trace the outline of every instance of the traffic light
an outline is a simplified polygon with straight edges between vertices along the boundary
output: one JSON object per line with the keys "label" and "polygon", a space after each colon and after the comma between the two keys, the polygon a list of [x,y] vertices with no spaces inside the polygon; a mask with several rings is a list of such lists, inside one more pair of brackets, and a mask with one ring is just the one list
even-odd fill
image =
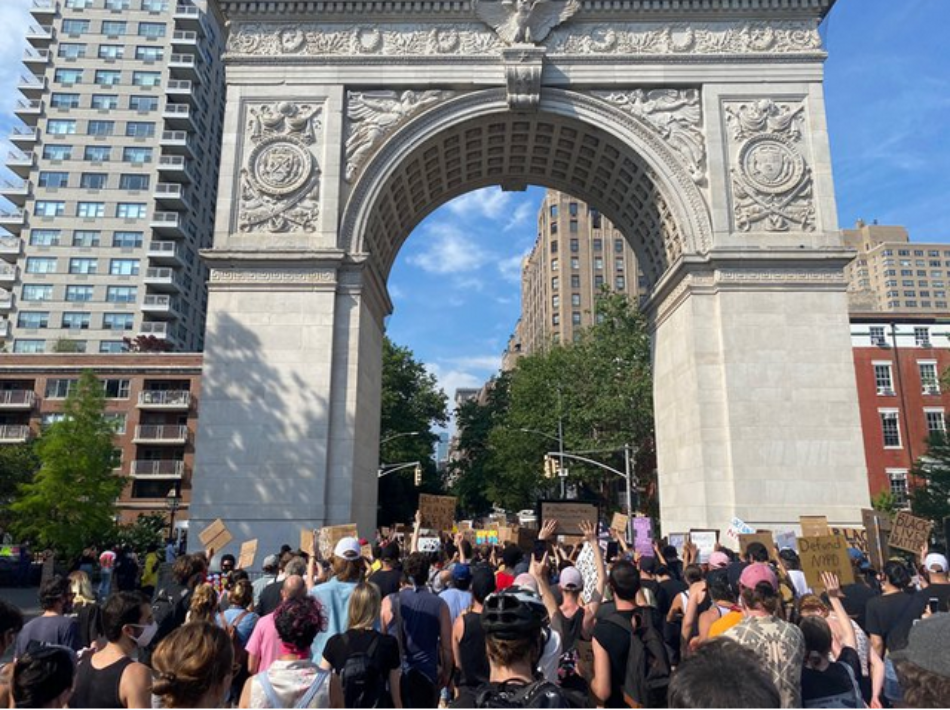
{"label": "traffic light", "polygon": [[422,484],[422,470],[421,465],[417,464],[414,469],[414,482],[416,487],[420,487]]}
{"label": "traffic light", "polygon": [[555,459],[549,455],[545,455],[544,460],[544,477],[550,479],[555,478],[557,474],[557,463]]}

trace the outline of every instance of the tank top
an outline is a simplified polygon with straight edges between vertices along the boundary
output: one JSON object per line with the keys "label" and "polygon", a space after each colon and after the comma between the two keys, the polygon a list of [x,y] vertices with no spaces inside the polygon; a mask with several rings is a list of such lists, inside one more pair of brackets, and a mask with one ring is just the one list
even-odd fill
{"label": "tank top", "polygon": [[125,657],[101,669],[93,668],[90,655],[89,660],[79,664],[74,690],[68,705],[72,708],[123,708],[119,692],[120,683],[124,670],[135,661]]}
{"label": "tank top", "polygon": [[476,687],[489,681],[490,673],[490,668],[487,656],[484,631],[481,625],[481,612],[470,612],[462,615],[463,625],[463,633],[459,643],[459,649],[461,664],[461,675],[460,686]]}

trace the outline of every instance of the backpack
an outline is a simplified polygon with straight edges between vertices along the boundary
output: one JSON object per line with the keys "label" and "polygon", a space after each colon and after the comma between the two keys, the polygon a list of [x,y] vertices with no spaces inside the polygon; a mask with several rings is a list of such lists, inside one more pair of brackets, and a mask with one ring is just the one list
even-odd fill
{"label": "backpack", "polygon": [[241,622],[250,612],[248,610],[244,610],[237,616],[231,625],[227,621],[224,612],[219,612],[218,615],[222,626],[227,633],[230,639],[233,651],[234,663],[243,669],[247,669],[248,655],[246,649],[237,632],[238,627]]}
{"label": "backpack", "polygon": [[172,586],[163,586],[156,590],[151,607],[154,620],[158,626],[158,630],[148,648],[147,657],[156,648],[158,643],[184,623],[184,612],[186,611],[191,592],[186,588],[176,584]]}
{"label": "backpack", "polygon": [[667,706],[667,692],[670,680],[671,670],[666,648],[662,637],[650,619],[645,619],[641,609],[634,611],[635,629],[627,619],[616,612],[608,616],[605,620],[622,628],[630,634],[630,644],[626,668],[622,688],[625,701],[629,707],[661,708]]}
{"label": "backpack", "polygon": [[341,681],[344,693],[344,708],[373,708],[378,707],[385,688],[385,682],[380,669],[376,662],[376,653],[381,636],[376,634],[367,651],[358,653],[353,653],[348,656],[340,674]]}
{"label": "backpack", "polygon": [[[327,680],[329,673],[321,670],[318,673],[310,687],[301,695],[292,707],[295,708],[308,708],[314,700],[324,684]],[[258,681],[270,707],[273,708],[281,708],[285,707],[281,702],[270,680],[266,671],[254,676]]]}
{"label": "backpack", "polygon": [[564,697],[560,688],[553,684],[541,679],[528,684],[488,684],[480,688],[475,697],[475,707],[480,708],[566,708],[571,706]]}

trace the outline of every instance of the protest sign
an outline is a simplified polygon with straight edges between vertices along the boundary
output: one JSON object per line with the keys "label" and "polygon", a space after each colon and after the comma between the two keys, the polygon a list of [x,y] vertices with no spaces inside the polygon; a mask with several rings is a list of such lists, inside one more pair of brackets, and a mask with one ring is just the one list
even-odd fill
{"label": "protest sign", "polygon": [[541,502],[541,520],[555,519],[558,523],[557,532],[562,535],[583,535],[579,525],[585,521],[589,523],[596,529],[598,519],[598,515],[596,506],[584,503],[568,502]]}
{"label": "protest sign", "polygon": [[575,565],[576,568],[581,575],[584,582],[584,586],[581,595],[584,602],[588,603],[596,589],[597,575],[597,568],[594,550],[590,544],[584,544],[583,548],[577,558]]}
{"label": "protest sign", "polygon": [[868,534],[866,528],[830,526],[830,532],[834,535],[839,535],[845,538],[849,546],[858,549],[866,555],[869,553],[868,540]]}
{"label": "protest sign", "polygon": [[517,543],[518,539],[518,528],[513,526],[503,526],[498,528],[498,539],[500,544],[513,543]]}
{"label": "protest sign", "polygon": [[643,557],[652,557],[656,555],[653,548],[652,523],[652,519],[648,517],[634,517],[632,521],[634,528],[634,549]]}
{"label": "protest sign", "polygon": [[478,530],[470,531],[475,533],[475,541],[477,545],[487,544],[491,544],[495,545],[499,544],[498,533],[497,529],[492,529],[488,530]]}
{"label": "protest sign", "polygon": [[527,553],[533,552],[535,544],[538,538],[538,531],[536,530],[525,528],[518,528],[517,545],[523,551]]}
{"label": "protest sign", "polygon": [[793,530],[781,530],[774,533],[775,542],[779,550],[788,549],[797,551],[797,533]]}
{"label": "protest sign", "polygon": [[345,537],[351,537],[358,538],[357,524],[345,524],[347,525],[327,526],[319,529],[317,540],[321,556],[324,560],[329,560],[333,554],[334,549],[337,543]]}
{"label": "protest sign", "polygon": [[887,541],[891,528],[891,521],[889,516],[883,512],[870,509],[862,509],[862,520],[867,533],[869,561],[874,569],[881,571],[888,555],[888,545]]}
{"label": "protest sign", "polygon": [[802,533],[801,537],[818,537],[830,535],[827,517],[823,515],[804,515],[800,517],[800,524],[802,529]]}
{"label": "protest sign", "polygon": [[299,549],[304,552],[310,554],[313,548],[314,536],[314,531],[311,529],[302,529],[300,535],[300,545]]}
{"label": "protest sign", "polygon": [[738,517],[733,517],[730,525],[726,532],[726,536],[731,546],[738,546],[740,542],[739,536],[743,534],[751,534],[755,532],[754,528],[746,523]]}
{"label": "protest sign", "polygon": [[854,580],[848,549],[847,541],[841,536],[828,535],[813,537],[801,537],[797,539],[802,570],[810,587],[816,591],[824,588],[820,576],[820,572],[830,572],[837,575],[842,585],[852,584]]}
{"label": "protest sign", "polygon": [[439,552],[441,546],[439,537],[420,537],[418,541],[418,550],[421,552],[428,553]]}
{"label": "protest sign", "polygon": [[419,509],[423,526],[439,531],[446,531],[451,530],[454,524],[457,499],[452,496],[439,496],[427,494],[419,494]]}
{"label": "protest sign", "polygon": [[222,519],[217,519],[198,534],[204,550],[213,550],[217,552],[221,551],[233,538]]}
{"label": "protest sign", "polygon": [[629,516],[619,513],[613,513],[610,529],[618,532],[625,536],[628,534],[629,522]]}
{"label": "protest sign", "polygon": [[244,542],[241,546],[237,564],[237,569],[247,570],[253,567],[258,547],[258,539],[248,541]]}
{"label": "protest sign", "polygon": [[677,555],[681,560],[683,556],[683,550],[686,539],[686,533],[670,533],[667,537],[667,544],[672,545],[677,551]]}
{"label": "protest sign", "polygon": [[756,533],[739,534],[739,548],[742,555],[746,555],[749,544],[756,542],[763,544],[771,557],[775,543],[771,532],[754,532]]}
{"label": "protest sign", "polygon": [[890,547],[914,553],[919,553],[922,547],[929,537],[932,525],[930,520],[918,517],[904,511],[900,511],[894,520],[888,541]]}
{"label": "protest sign", "polygon": [[691,543],[696,546],[698,555],[698,562],[703,564],[708,563],[710,555],[715,551],[715,547],[718,541],[718,530],[706,530],[696,529],[690,530],[689,537]]}

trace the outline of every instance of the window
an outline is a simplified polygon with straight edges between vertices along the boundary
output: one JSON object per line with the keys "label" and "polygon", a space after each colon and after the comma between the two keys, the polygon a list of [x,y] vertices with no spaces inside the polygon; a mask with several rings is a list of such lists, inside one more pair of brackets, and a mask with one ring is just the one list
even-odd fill
{"label": "window", "polygon": [[87,125],[87,134],[93,136],[108,136],[113,135],[115,125],[114,121],[98,120],[90,120]]}
{"label": "window", "polygon": [[569,215],[572,217],[577,217],[578,213],[578,203],[574,202],[569,202]]}
{"label": "window", "polygon": [[927,348],[931,347],[929,327],[914,327],[915,346]]}
{"label": "window", "polygon": [[95,75],[95,83],[102,86],[111,86],[118,85],[121,80],[121,71],[115,70],[96,70]]}
{"label": "window", "polygon": [[[113,354],[122,353],[126,351],[124,343],[121,341],[100,341],[99,352],[105,354]],[[118,431],[115,433],[120,434],[124,433],[125,421],[125,417],[122,415],[115,415],[118,416],[122,416],[122,431]]]}
{"label": "window", "polygon": [[131,121],[126,123],[126,136],[133,137],[150,137],[155,135],[155,122],[133,122]]}
{"label": "window", "polygon": [[625,289],[625,277],[622,275],[617,275],[615,278],[615,287],[617,290],[621,290]]}
{"label": "window", "polygon": [[559,259],[555,258],[551,260],[551,271],[555,271],[559,270]]}
{"label": "window", "polygon": [[615,270],[618,271],[623,271],[624,269],[624,261],[622,257],[619,257],[615,259]]}
{"label": "window", "polygon": [[113,95],[97,94],[92,96],[91,103],[91,108],[99,110],[112,110],[118,108],[118,95]]}
{"label": "window", "polygon": [[144,11],[158,13],[167,11],[168,5],[168,0],[141,0],[141,9]]}
{"label": "window", "polygon": [[134,303],[137,298],[137,287],[131,286],[109,286],[107,289],[106,301],[116,303]]}
{"label": "window", "polygon": [[594,262],[594,269],[599,271],[603,269],[603,258],[599,257],[595,257]]}
{"label": "window", "polygon": [[552,221],[550,225],[550,231],[552,235],[558,233],[558,222],[556,221]]}
{"label": "window", "polygon": [[89,30],[90,23],[88,20],[72,19],[64,19],[62,23],[62,32],[67,35],[72,35],[76,36],[87,33]]}
{"label": "window", "polygon": [[550,245],[550,253],[554,254],[558,253],[558,241],[556,240],[551,240]]}
{"label": "window", "polygon": [[48,172],[44,171],[39,173],[38,180],[39,187],[50,188],[65,188],[68,184],[69,173],[65,172]]}
{"label": "window", "polygon": [[137,219],[146,217],[147,207],[146,203],[118,203],[116,207],[116,217],[128,219]]}
{"label": "window", "polygon": [[114,233],[112,246],[118,248],[138,248],[142,246],[143,242],[143,234],[140,232],[131,232],[123,231]]}
{"label": "window", "polygon": [[570,233],[577,233],[578,231],[578,222],[576,219],[572,219],[569,223],[569,229]]}
{"label": "window", "polygon": [[49,312],[19,312],[18,317],[17,324],[19,328],[30,329],[44,329],[48,327],[49,316]]}
{"label": "window", "polygon": [[71,302],[87,302],[92,300],[93,294],[93,286],[68,285],[66,289],[66,295],[65,300]]}
{"label": "window", "polygon": [[129,10],[131,7],[131,0],[105,0],[105,4],[104,6],[106,10],[116,10],[114,11]]}
{"label": "window", "polygon": [[578,257],[571,257],[571,270],[575,270],[579,269],[580,266]]}
{"label": "window", "polygon": [[50,301],[53,297],[53,286],[46,284],[24,284],[22,290],[21,299],[24,301]]}
{"label": "window", "polygon": [[97,218],[105,216],[105,203],[101,202],[78,202],[77,207],[76,216],[84,218]]}
{"label": "window", "polygon": [[121,36],[126,34],[127,30],[127,24],[125,21],[105,20],[102,23],[101,30],[102,34],[109,36]]}
{"label": "window", "polygon": [[65,214],[65,202],[61,201],[55,201],[37,200],[34,204],[34,214],[41,217],[50,217],[61,216]]}
{"label": "window", "polygon": [[552,325],[555,326],[559,326],[560,321],[560,317],[558,313],[554,313],[552,316]]}
{"label": "window", "polygon": [[95,189],[97,190],[106,188],[107,174],[103,173],[82,173],[80,181],[80,187],[86,189]]}
{"label": "window", "polygon": [[77,121],[70,119],[50,119],[47,123],[47,133],[54,135],[71,135],[76,133],[76,129]]}
{"label": "window", "polygon": [[134,326],[134,315],[130,313],[105,313],[103,316],[103,328],[111,330],[132,330]]}
{"label": "window", "polygon": [[552,220],[556,220],[558,216],[558,209],[560,207],[556,204],[550,206],[550,216]]}
{"label": "window", "polygon": [[579,307],[581,304],[581,299],[580,294],[574,293],[571,297],[571,302],[572,306]]}
{"label": "window", "polygon": [[558,276],[554,276],[551,280],[551,285],[552,291],[556,291],[559,290],[559,278]]}
{"label": "window", "polygon": [[69,264],[69,274],[77,274],[88,275],[97,273],[97,260],[93,258],[71,258]]}
{"label": "window", "polygon": [[552,296],[552,308],[557,310],[560,306],[560,299],[559,295],[556,294]]}
{"label": "window", "polygon": [[72,242],[72,246],[77,247],[97,247],[100,243],[100,231],[76,230],[73,233]]}
{"label": "window", "polygon": [[106,162],[110,161],[111,148],[107,146],[86,146],[84,154],[84,160],[91,162]]}
{"label": "window", "polygon": [[890,493],[896,506],[900,508],[906,508],[908,503],[907,475],[907,471],[887,470],[890,487]]}
{"label": "window", "polygon": [[62,318],[62,328],[69,329],[88,329],[90,326],[90,314],[82,312],[64,312]]}
{"label": "window", "polygon": [[570,241],[570,251],[573,253],[579,253],[579,240],[573,237]]}
{"label": "window", "polygon": [[45,145],[43,149],[43,158],[47,160],[67,160],[71,159],[73,146],[69,145]]}
{"label": "window", "polygon": [[572,324],[577,325],[581,324],[581,314],[582,313],[574,311],[576,312],[572,312]]}
{"label": "window", "polygon": [[575,289],[580,288],[580,276],[576,274],[571,274],[571,288]]}
{"label": "window", "polygon": [[615,239],[614,244],[614,249],[615,253],[623,253],[623,239]]}
{"label": "window", "polygon": [[151,96],[132,96],[129,100],[129,109],[142,112],[158,110],[158,98]]}
{"label": "window", "polygon": [[126,162],[138,164],[151,162],[152,158],[152,149],[143,147],[127,147],[123,149],[123,161]]}
{"label": "window", "polygon": [[138,35],[144,37],[155,38],[164,37],[166,32],[166,27],[165,23],[160,23],[140,22],[138,26]]}
{"label": "window", "polygon": [[29,340],[17,339],[14,344],[13,353],[20,353],[29,354],[42,353],[45,351],[45,340]]}
{"label": "window", "polygon": [[923,394],[940,394],[940,388],[937,370],[937,363],[934,361],[919,361],[918,365],[922,389]]}
{"label": "window", "polygon": [[140,271],[140,260],[136,259],[112,259],[110,262],[110,274],[124,276],[138,275]]}
{"label": "window", "polygon": [[30,244],[33,246],[58,246],[60,242],[61,230],[32,230],[30,234]]}
{"label": "window", "polygon": [[148,175],[126,174],[122,174],[120,177],[120,181],[119,185],[120,189],[140,191],[148,189],[150,180]]}
{"label": "window", "polygon": [[41,428],[45,429],[54,424],[65,420],[65,414],[62,412],[52,412],[50,413],[45,413],[41,415]]}
{"label": "window", "polygon": [[79,107],[80,99],[78,94],[66,93],[53,93],[50,98],[50,106],[54,108],[62,108],[67,109]]}
{"label": "window", "polygon": [[100,45],[98,49],[98,57],[101,59],[110,59],[115,60],[124,58],[124,53],[125,49],[124,45]]}
{"label": "window", "polygon": [[133,74],[132,84],[135,86],[146,87],[152,87],[159,86],[161,82],[161,72],[155,72],[135,71]]}
{"label": "window", "polygon": [[130,385],[130,380],[126,379],[107,379],[103,381],[103,388],[106,398],[113,399],[126,399],[129,397]]}
{"label": "window", "polygon": [[77,379],[64,379],[54,378],[47,380],[45,392],[45,399],[65,399],[78,381]]}
{"label": "window", "polygon": [[878,395],[893,395],[894,393],[892,378],[891,363],[873,363],[874,370],[875,382]]}
{"label": "window", "polygon": [[901,448],[901,442],[899,428],[899,413],[895,410],[879,410],[882,427],[884,448]]}
{"label": "window", "polygon": [[944,433],[946,432],[946,427],[945,414],[943,409],[924,409],[928,431],[929,434]]}
{"label": "window", "polygon": [[589,213],[591,221],[591,225],[593,229],[600,229],[602,225],[602,220],[601,215],[598,210],[591,208]]}
{"label": "window", "polygon": [[161,47],[155,46],[137,46],[135,52],[135,57],[137,60],[153,62],[163,60],[163,51]]}
{"label": "window", "polygon": [[594,238],[593,241],[593,251],[597,252],[601,252],[603,248],[603,240],[600,238]]}
{"label": "window", "polygon": [[869,330],[870,338],[872,345],[878,345],[882,346],[886,344],[885,333],[885,328],[881,326],[871,326]]}

